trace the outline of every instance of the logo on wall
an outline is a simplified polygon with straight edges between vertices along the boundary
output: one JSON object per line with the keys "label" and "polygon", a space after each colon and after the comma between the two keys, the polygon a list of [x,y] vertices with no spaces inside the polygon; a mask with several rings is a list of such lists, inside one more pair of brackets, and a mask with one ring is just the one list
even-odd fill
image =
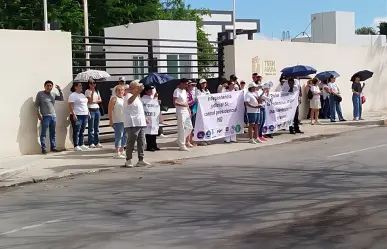
{"label": "logo on wall", "polygon": [[261,69],[260,58],[257,56],[256,56],[252,58],[252,73],[256,73],[261,74]]}
{"label": "logo on wall", "polygon": [[[273,76],[277,74],[276,63],[276,61],[272,60],[267,60],[263,61],[263,65],[261,65],[261,59],[257,56],[256,56],[252,58],[252,73],[264,74],[266,76]],[[263,67],[263,71],[262,69]]]}
{"label": "logo on wall", "polygon": [[276,75],[276,62],[272,60],[265,60],[264,63],[264,68],[263,70],[265,75]]}

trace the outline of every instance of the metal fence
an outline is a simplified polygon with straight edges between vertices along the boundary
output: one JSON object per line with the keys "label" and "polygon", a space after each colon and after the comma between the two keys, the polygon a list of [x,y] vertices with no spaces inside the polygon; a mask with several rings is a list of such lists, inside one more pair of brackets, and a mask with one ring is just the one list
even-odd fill
{"label": "metal fence", "polygon": [[[89,37],[72,35],[73,57],[73,73],[74,77],[80,72],[90,69],[94,69],[107,71],[112,77],[107,81],[97,82],[97,86],[102,98],[104,108],[107,112],[108,103],[111,95],[111,90],[116,84],[119,77],[125,77],[128,82],[135,79],[141,79],[151,72],[166,73],[175,79],[162,85],[156,86],[162,105],[173,108],[172,98],[172,94],[180,78],[196,79],[206,78],[209,83],[209,88],[215,90],[220,80],[224,73],[224,60],[223,47],[222,43],[214,42],[205,42],[189,40],[150,39],[140,38],[105,37],[93,36]],[[166,122],[171,124],[163,126],[167,132],[174,132],[175,128],[174,119],[174,114],[173,110],[163,114]],[[107,116],[102,118],[100,127],[101,135],[112,135],[113,131],[108,125]]]}

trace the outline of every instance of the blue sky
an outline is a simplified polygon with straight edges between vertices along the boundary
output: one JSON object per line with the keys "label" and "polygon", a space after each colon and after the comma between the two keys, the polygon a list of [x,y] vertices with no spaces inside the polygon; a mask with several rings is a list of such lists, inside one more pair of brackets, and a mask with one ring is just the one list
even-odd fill
{"label": "blue sky", "polygon": [[[306,29],[310,21],[310,15],[314,13],[338,10],[339,11],[348,11],[355,12],[356,23],[356,27],[371,26],[376,26],[374,23],[381,19],[387,21],[387,0],[369,0],[367,1],[353,0],[272,0],[236,0],[236,18],[261,19],[261,33],[266,36],[281,37],[283,31],[290,31],[291,37],[295,36]],[[192,5],[192,7],[199,8],[201,7],[213,10],[232,10],[232,0],[185,0],[186,3]]]}

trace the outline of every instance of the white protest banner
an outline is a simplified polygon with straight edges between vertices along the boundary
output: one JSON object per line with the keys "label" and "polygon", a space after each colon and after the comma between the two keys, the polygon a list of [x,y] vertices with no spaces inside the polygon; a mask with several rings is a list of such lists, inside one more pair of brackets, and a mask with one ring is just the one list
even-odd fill
{"label": "white protest banner", "polygon": [[265,113],[266,117],[265,122],[263,129],[263,134],[270,134],[282,129],[288,129],[292,125],[296,110],[299,103],[298,101],[299,91],[295,92],[271,92],[269,95],[269,100],[266,101]]}
{"label": "white protest banner", "polygon": [[244,123],[244,96],[243,91],[233,91],[229,92],[207,95],[198,96],[198,106],[194,131],[194,141],[208,141],[226,137],[235,134],[239,134],[243,133]]}
{"label": "white protest banner", "polygon": [[159,128],[160,110],[160,106],[158,100],[152,99],[146,99],[142,98],[146,120],[147,122],[147,126],[145,130],[145,134],[152,135],[157,135],[158,133]]}

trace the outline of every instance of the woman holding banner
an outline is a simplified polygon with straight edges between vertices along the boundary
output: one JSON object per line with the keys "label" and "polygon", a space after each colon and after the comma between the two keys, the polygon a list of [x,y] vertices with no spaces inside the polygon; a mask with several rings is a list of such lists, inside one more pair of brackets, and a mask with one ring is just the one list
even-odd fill
{"label": "woman holding banner", "polygon": [[[261,141],[267,141],[263,134],[263,130],[266,119],[266,113],[265,109],[266,105],[266,101],[270,99],[269,98],[270,85],[271,84],[267,83],[260,86],[262,87],[257,91],[258,97],[259,97],[261,101],[260,106],[260,123],[258,133],[258,137],[257,139]],[[268,138],[273,138],[271,134],[269,134],[265,136]]]}
{"label": "woman holding banner", "polygon": [[190,109],[189,109],[187,93],[186,89],[188,85],[189,81],[184,78],[180,80],[179,86],[175,90],[173,94],[173,101],[176,108],[177,123],[178,133],[178,138],[176,141],[181,151],[189,151],[186,145],[186,138],[190,135],[193,128],[192,123],[190,117]]}
{"label": "woman holding banner", "polygon": [[[237,143],[237,137],[234,130],[230,132],[234,132],[234,133],[229,136],[225,137],[225,138],[224,142],[227,143],[231,143],[229,142],[236,143]],[[227,87],[222,91],[224,92],[228,92],[235,91],[235,86],[233,81],[229,81],[227,84]]]}
{"label": "woman holding banner", "polygon": [[[197,83],[195,82],[189,81],[189,83],[187,87],[187,98],[191,116],[191,120],[193,128],[195,127],[196,116],[197,110],[197,99],[198,91],[196,87]],[[186,146],[189,147],[193,147],[196,145],[193,141],[193,132],[191,132],[188,136],[186,140]]]}
{"label": "woman holding banner", "polygon": [[[145,133],[146,147],[146,151],[154,152],[160,150],[160,148],[158,148],[157,141],[157,132],[153,132],[155,133],[153,135],[151,131],[150,133],[148,128]],[[155,86],[145,85],[141,99],[141,100],[144,105],[144,108],[149,102],[149,105],[151,101],[158,101],[159,104],[160,102],[158,99],[158,95],[155,95],[153,91],[154,87]],[[155,114],[155,112],[148,112],[151,113]],[[159,122],[159,120],[157,120],[157,125]],[[160,107],[157,104],[158,108]],[[151,124],[154,125],[156,124]]]}

